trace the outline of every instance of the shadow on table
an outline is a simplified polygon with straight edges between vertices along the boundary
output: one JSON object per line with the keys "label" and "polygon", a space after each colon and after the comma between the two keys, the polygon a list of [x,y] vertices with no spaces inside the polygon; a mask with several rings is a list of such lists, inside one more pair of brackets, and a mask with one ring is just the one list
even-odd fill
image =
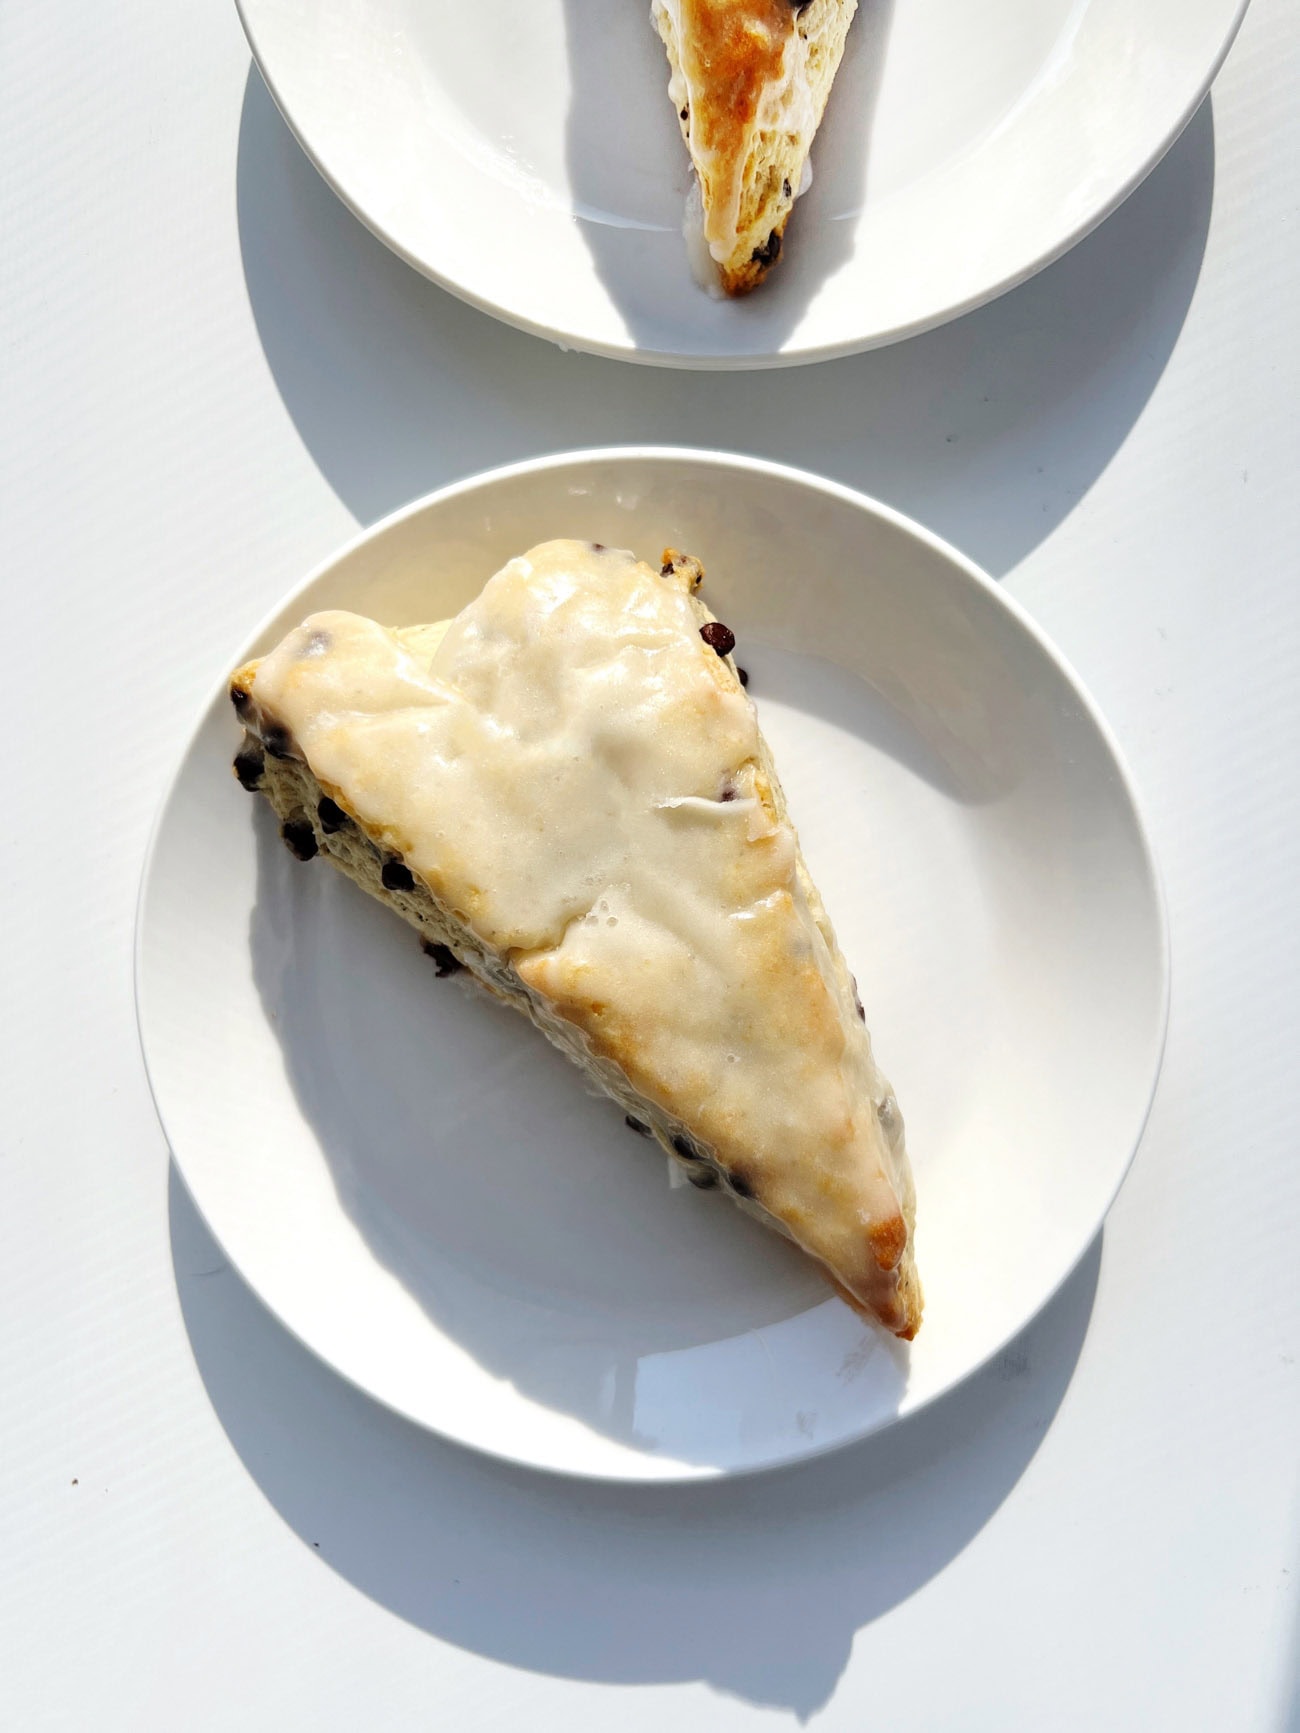
{"label": "shadow on table", "polygon": [[901,1603],[952,1562],[988,1522],[1027,1468],[1062,1402],[1086,1333],[1102,1259],[1100,1235],[1049,1307],[994,1362],[943,1400],[878,1437],[800,1467],[733,1481],[645,1487],[571,1482],[501,1465],[445,1443],[376,1405],[330,1372],[273,1320],[226,1262],[172,1167],[169,1187],[172,1249],[181,1307],[198,1366],[218,1417],[254,1481],[300,1539],[360,1591],[405,1620],[468,1651],[542,1674],[609,1683],[668,1683],[700,1680],[754,1704],[811,1716],[833,1693],[859,1630]]}
{"label": "shadow on table", "polygon": [[361,521],[371,521],[416,495],[483,467],[548,451],[606,443],[660,442],[743,450],[810,468],[866,491],[923,521],[1001,576],[1049,534],[1093,484],[1123,442],[1161,378],[1195,290],[1208,230],[1214,182],[1214,131],[1209,99],[1143,186],[1097,231],[1037,278],[962,320],[891,348],[806,368],[747,374],[686,374],[569,354],[489,319],[422,279],[367,232],[336,199],[302,154],[253,70],[246,88],[238,142],[237,217],[248,294],[272,376],[309,452],[336,493]]}
{"label": "shadow on table", "polygon": [[[1300,1598],[1293,1594],[1292,1626],[1289,1636],[1289,1649],[1284,1665],[1284,1675],[1277,1707],[1277,1733],[1300,1733]],[[1300,1545],[1293,1552],[1293,1571],[1300,1565]],[[1296,1538],[1300,1543],[1300,1534]]]}

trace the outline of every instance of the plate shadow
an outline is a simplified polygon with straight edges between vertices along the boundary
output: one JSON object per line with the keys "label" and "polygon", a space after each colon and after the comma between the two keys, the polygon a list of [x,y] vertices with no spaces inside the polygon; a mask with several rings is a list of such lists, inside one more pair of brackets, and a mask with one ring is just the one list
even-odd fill
{"label": "plate shadow", "polygon": [[1101,1234],[1045,1311],[995,1361],[931,1408],[864,1442],[794,1469],[686,1486],[622,1486],[572,1481],[505,1466],[446,1443],[381,1408],[335,1375],[277,1324],[227,1263],[197,1213],[173,1163],[169,1181],[171,1244],[181,1310],[200,1374],[221,1424],[256,1485],[297,1536],[355,1588],[402,1619],[464,1650],[540,1674],[614,1684],[705,1681],[720,1692],[808,1719],[832,1697],[857,1632],[915,1593],[974,1541],[1029,1467],[1065,1396],[1085,1337],[1102,1263]]}
{"label": "plate shadow", "polygon": [[[687,444],[748,452],[818,471],[878,497],[950,539],[996,576],[1004,575],[1055,528],[1101,474],[1143,411],[1169,360],[1196,287],[1208,230],[1214,186],[1214,129],[1209,98],[1163,161],[1118,212],[1056,264],[998,301],[934,332],[882,350],[809,367],[757,373],[689,374],[569,354],[488,318],[426,281],[386,249],[334,197],[292,138],[255,70],[250,70],[239,127],[236,194],[239,242],[252,313],[275,385],[305,445],[328,483],[363,524],[414,497],[484,467],[552,451],[610,443]],[[267,475],[265,510],[276,512],[276,477]]]}

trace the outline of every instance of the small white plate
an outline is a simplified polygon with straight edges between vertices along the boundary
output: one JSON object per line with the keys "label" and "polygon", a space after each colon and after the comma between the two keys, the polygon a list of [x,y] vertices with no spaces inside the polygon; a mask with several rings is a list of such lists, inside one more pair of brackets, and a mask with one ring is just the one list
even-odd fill
{"label": "small white plate", "polygon": [[165,801],[145,871],[138,927],[137,1004],[150,1082],[178,1164],[201,1212],[237,1268],[287,1327],[348,1379],[409,1418],[482,1450],[552,1470],[617,1479],[681,1478],[753,1469],[830,1449],[930,1402],[1006,1344],[1064,1280],[1094,1237],[1131,1159],[1155,1085],[1167,1012],[1167,940],[1155,869],[1130,784],[1106,728],[1056,651],[993,582],[921,528],[842,487],[754,459],[677,451],[615,450],[542,459],[479,477],[419,501],[362,535],[289,597],[227,666],[269,646],[310,610],[346,606],[397,624],[454,613],[510,555],[553,535],[588,537],[656,557],[667,542],[703,558],[709,603],[731,626],[813,870],[861,987],[877,1049],[902,1104],[917,1181],[926,1320],[910,1351],[861,1323],[798,1252],[714,1194],[670,1186],[666,1165],[527,1023],[459,979],[438,979],[409,930],[335,873],[291,860],[263,801],[244,795],[229,771],[239,736],[223,687],[213,695]]}
{"label": "small white plate", "polygon": [[743,303],[714,303],[691,281],[680,229],[690,167],[667,96],[667,60],[641,0],[237,0],[262,76],[308,154],[344,202],[405,260],[462,298],[518,326],[574,347],[642,362],[713,368],[783,365],[866,349],[938,324],[1000,294],[1064,252],[1127,196],[1177,136],[1208,88],[1246,8],[1243,0],[863,0],[814,152],[815,181],[791,220],[786,258],[762,290]]}

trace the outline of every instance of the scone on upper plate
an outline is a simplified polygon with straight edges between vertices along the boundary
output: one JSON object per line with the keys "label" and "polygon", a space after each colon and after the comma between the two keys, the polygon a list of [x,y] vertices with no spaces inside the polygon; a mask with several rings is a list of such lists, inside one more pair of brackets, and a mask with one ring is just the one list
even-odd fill
{"label": "scone on upper plate", "polygon": [[803,189],[809,152],[839,66],[856,0],[654,0],[651,15],[667,51],[671,70],[669,91],[698,181],[688,210],[687,235],[698,276],[714,275],[727,296],[741,296],[757,286],[779,257],[793,203]]}
{"label": "scone on upper plate", "polygon": [[294,855],[327,859],[417,928],[442,971],[464,963],[486,987],[524,1012],[703,1187],[717,1186],[821,1261],[847,1296],[898,1335],[911,1338],[921,1319],[921,1293],[912,1251],[914,1198],[897,1104],[875,1064],[853,981],[801,856],[768,751],[730,653],[735,639],[698,600],[699,562],[668,552],[661,571],[591,542],[553,541],[512,560],[451,623],[391,629],[350,612],[317,613],[231,680],[231,696],[247,732],[235,772],[272,802]]}

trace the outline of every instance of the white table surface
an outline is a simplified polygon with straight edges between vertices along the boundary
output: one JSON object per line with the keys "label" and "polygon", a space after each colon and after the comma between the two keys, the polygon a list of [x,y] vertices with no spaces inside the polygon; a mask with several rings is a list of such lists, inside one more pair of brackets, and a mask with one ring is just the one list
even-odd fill
{"label": "white table surface", "polygon": [[[230,0],[12,0],[0,14],[0,527],[11,712],[3,851],[3,1135],[0,1148],[0,1726],[17,1729],[760,1728],[1276,1729],[1300,1726],[1300,1092],[1297,1088],[1300,545],[1300,6],[1257,0],[1209,102],[1129,205],[1055,268],[991,308],[901,348],[797,373],[692,378],[569,356],[470,311],[408,272],[335,203],[283,128],[250,65]],[[504,1470],[427,1437],[346,1388],[284,1334],[226,1266],[176,1181],[145,1087],[132,1011],[131,938],[140,862],[155,806],[197,707],[249,624],[352,529],[450,477],[551,448],[640,440],[719,444],[815,467],[916,515],[987,565],[1056,637],[1110,714],[1144,791],[1168,883],[1176,978],[1167,1061],[1148,1134],[1104,1233],[1062,1295],[992,1368],[935,1409],[879,1439],[802,1469],[720,1487],[593,1489]]]}

